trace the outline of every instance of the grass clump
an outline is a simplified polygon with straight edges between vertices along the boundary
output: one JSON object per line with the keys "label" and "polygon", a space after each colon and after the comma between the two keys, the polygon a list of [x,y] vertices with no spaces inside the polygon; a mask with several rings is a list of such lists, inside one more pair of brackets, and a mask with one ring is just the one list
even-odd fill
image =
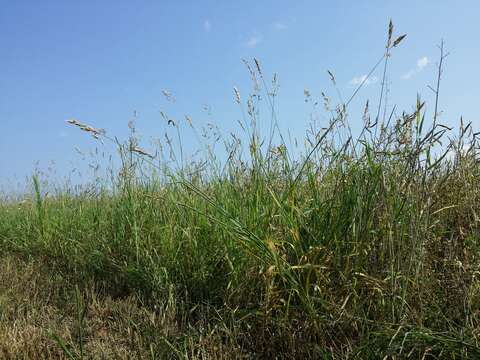
{"label": "grass clump", "polygon": [[[480,284],[478,280],[480,265],[480,169],[477,134],[463,121],[458,134],[438,121],[437,104],[432,124],[427,125],[424,103],[419,99],[413,112],[381,117],[381,99],[375,118],[371,119],[366,105],[363,128],[354,136],[349,125],[348,102],[333,109],[327,126],[307,137],[308,148],[304,156],[294,156],[279,133],[273,99],[276,93],[268,86],[258,60],[247,66],[255,83],[254,92],[247,98],[245,112],[239,90],[235,88],[235,101],[241,106],[248,140],[246,147],[239,138],[227,145],[228,160],[218,162],[209,151],[206,161],[184,165],[176,169],[161,161],[162,153],[151,154],[139,147],[135,134],[124,144],[100,130],[73,120],[68,122],[99,139],[116,142],[122,166],[106,182],[98,182],[83,190],[45,193],[41,178],[33,177],[33,196],[22,202],[6,201],[0,202],[0,245],[2,250],[1,315],[0,348],[6,356],[16,357],[40,351],[47,357],[232,358],[479,358]],[[272,126],[266,142],[256,125],[262,90],[272,113]],[[385,74],[390,53],[405,36],[394,39],[390,23],[386,52],[374,68],[384,63]],[[9,340],[14,338],[24,344],[18,347]],[[435,91],[438,99],[440,80]],[[170,152],[170,160],[179,160]]]}

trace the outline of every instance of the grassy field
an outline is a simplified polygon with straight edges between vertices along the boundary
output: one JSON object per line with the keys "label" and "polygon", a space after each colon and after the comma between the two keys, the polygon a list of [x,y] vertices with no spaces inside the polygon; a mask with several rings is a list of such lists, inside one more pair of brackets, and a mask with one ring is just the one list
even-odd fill
{"label": "grassy field", "polygon": [[[357,116],[348,113],[348,102],[333,108],[326,104],[329,120],[323,129],[307,134],[305,154],[297,155],[286,146],[276,124],[272,86],[256,60],[247,64],[253,80],[260,84],[244,101],[236,88],[233,96],[242,110],[246,135],[226,144],[227,160],[217,160],[207,152],[203,161],[175,167],[140,148],[133,127],[131,138],[122,144],[96,128],[71,120],[70,124],[104,141],[115,140],[122,165],[110,175],[82,188],[51,187],[39,176],[32,177],[32,192],[21,201],[5,197],[0,206],[0,357],[5,358],[106,358],[160,358],[197,359],[278,358],[372,359],[431,358],[460,359],[480,358],[480,167],[477,136],[468,124],[461,123],[457,132],[441,124],[436,112],[426,119],[424,103],[419,99],[413,112],[384,114],[382,104]],[[260,102],[272,110],[271,132],[263,137],[257,127]],[[397,45],[390,32],[386,53],[376,65],[387,69],[390,53]],[[363,128],[353,135],[348,122],[350,118],[363,119]],[[177,155],[163,149],[169,161]]]}

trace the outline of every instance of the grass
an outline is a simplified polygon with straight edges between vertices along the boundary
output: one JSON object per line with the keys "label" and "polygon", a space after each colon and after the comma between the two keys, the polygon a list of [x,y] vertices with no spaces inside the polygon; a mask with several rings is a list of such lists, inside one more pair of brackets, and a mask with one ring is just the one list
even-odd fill
{"label": "grass", "polygon": [[[428,126],[424,104],[419,99],[413,112],[381,117],[381,99],[374,120],[365,108],[363,129],[353,137],[346,103],[332,109],[328,126],[308,136],[306,154],[297,157],[285,144],[276,124],[275,83],[270,87],[257,59],[248,69],[256,85],[244,104],[236,87],[233,98],[242,109],[247,144],[235,137],[235,143],[226,143],[228,160],[219,162],[208,149],[205,161],[185,165],[183,152],[178,159],[171,141],[154,155],[141,148],[132,123],[132,135],[124,144],[95,128],[73,120],[69,123],[99,139],[116,143],[122,167],[85,188],[55,189],[38,176],[32,177],[32,194],[23,201],[0,201],[0,352],[4,358],[58,358],[185,358],[192,359],[277,358],[373,359],[428,358],[467,359],[480,357],[479,329],[480,313],[480,169],[477,134],[463,122],[458,133],[440,123],[436,110],[432,124]],[[268,139],[263,138],[257,126],[261,92],[273,117]],[[391,51],[402,41],[394,40],[390,26],[386,52],[374,69],[383,63],[385,75]],[[387,89],[382,85],[380,100]],[[439,81],[436,90],[438,107]]]}

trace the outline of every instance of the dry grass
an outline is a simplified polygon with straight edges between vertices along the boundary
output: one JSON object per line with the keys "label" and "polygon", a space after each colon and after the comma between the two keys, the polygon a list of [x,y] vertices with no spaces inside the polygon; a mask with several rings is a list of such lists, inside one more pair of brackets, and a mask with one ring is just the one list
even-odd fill
{"label": "dry grass", "polygon": [[[68,358],[52,337],[54,333],[68,344],[77,346],[79,340],[75,303],[71,301],[75,290],[69,282],[58,275],[53,277],[47,266],[37,261],[26,261],[8,255],[0,260],[0,355],[4,359]],[[167,334],[173,324],[167,324],[168,319],[162,321],[142,306],[132,297],[117,299],[101,295],[92,287],[82,290],[82,298],[86,301],[83,327],[85,352],[92,358],[114,358],[118,359],[141,358],[149,358],[149,344],[145,344],[138,330],[138,324],[146,325],[160,334]]]}
{"label": "dry grass", "polygon": [[[75,296],[75,288],[69,281],[58,274],[54,276],[48,265],[37,260],[28,260],[15,256],[8,256],[0,258],[0,359],[62,359],[81,358],[79,333],[80,329],[77,319],[77,305],[72,300]],[[174,348],[167,339],[184,337],[173,313],[174,309],[148,309],[134,295],[121,298],[113,298],[89,283],[80,293],[83,304],[84,315],[81,326],[83,345],[83,357],[95,359],[117,359],[188,358],[215,359],[250,358],[246,354],[242,356],[242,351],[238,345],[225,343],[222,339],[222,332],[218,328],[184,340],[182,351]],[[59,345],[56,336],[65,344],[71,356]],[[202,329],[191,329],[192,334],[197,333]],[[199,326],[209,325],[203,320]]]}

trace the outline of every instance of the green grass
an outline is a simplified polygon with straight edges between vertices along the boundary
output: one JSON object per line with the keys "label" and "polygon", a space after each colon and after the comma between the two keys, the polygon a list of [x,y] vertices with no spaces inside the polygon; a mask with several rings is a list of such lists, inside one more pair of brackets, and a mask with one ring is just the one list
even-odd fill
{"label": "green grass", "polygon": [[[222,162],[207,154],[206,161],[175,168],[141,153],[134,135],[124,144],[117,143],[122,165],[110,178],[100,179],[86,190],[56,190],[35,175],[32,180],[32,195],[21,202],[6,200],[0,203],[0,245],[3,271],[0,292],[0,349],[6,356],[19,357],[40,352],[46,357],[87,358],[323,358],[327,359],[428,358],[468,359],[480,357],[479,329],[480,313],[480,166],[476,134],[463,123],[457,136],[437,121],[427,127],[423,105],[419,100],[414,113],[375,122],[364,115],[365,125],[357,137],[352,137],[344,106],[333,112],[327,128],[314,135],[304,156],[296,156],[283,144],[269,146],[256,127],[258,97],[250,97],[244,113],[249,142],[245,145],[227,145],[228,161]],[[81,129],[109,141],[105,134],[76,122]],[[253,73],[267,86],[259,66]],[[272,109],[272,129],[276,129],[276,113]],[[273,109],[272,94],[266,104]]]}

